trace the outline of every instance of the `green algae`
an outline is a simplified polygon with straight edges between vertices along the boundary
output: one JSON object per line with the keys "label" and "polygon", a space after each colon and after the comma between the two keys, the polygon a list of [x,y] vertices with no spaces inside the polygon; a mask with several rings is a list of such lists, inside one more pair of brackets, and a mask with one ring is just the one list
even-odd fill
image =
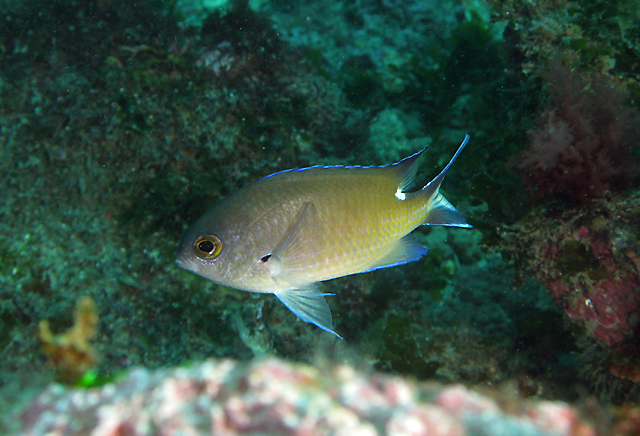
{"label": "green algae", "polygon": [[106,374],[94,369],[86,372],[73,384],[77,387],[88,389],[97,388],[116,381],[120,378],[126,376],[126,371],[122,371],[115,374]]}

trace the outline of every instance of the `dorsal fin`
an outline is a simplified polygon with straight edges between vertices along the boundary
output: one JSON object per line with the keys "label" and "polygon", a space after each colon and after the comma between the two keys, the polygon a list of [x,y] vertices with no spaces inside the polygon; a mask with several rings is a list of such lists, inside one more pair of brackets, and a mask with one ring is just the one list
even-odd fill
{"label": "dorsal fin", "polygon": [[392,173],[394,178],[397,182],[397,186],[400,191],[404,190],[413,183],[421,160],[421,157],[427,146],[420,151],[410,156],[405,158],[398,162],[382,168]]}
{"label": "dorsal fin", "polygon": [[257,183],[271,179],[289,179],[304,176],[309,176],[314,175],[328,177],[334,177],[346,174],[352,171],[361,175],[373,175],[380,176],[382,180],[388,181],[390,187],[401,192],[413,183],[425,148],[420,151],[396,163],[378,166],[362,166],[358,165],[348,166],[337,165],[329,166],[314,166],[303,168],[286,170],[275,173],[258,180]]}

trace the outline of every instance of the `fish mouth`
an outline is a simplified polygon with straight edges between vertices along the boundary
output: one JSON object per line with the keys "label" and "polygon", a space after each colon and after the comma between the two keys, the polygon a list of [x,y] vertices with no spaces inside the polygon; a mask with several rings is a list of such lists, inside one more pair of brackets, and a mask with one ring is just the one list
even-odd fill
{"label": "fish mouth", "polygon": [[185,270],[190,271],[194,271],[197,269],[194,261],[180,252],[175,251],[177,252],[174,253],[175,259],[175,264],[179,267]]}

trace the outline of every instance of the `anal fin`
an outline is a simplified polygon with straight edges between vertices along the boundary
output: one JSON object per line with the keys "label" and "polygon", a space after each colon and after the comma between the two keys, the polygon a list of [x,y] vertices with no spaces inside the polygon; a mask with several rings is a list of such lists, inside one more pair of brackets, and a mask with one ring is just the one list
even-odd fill
{"label": "anal fin", "polygon": [[466,221],[455,208],[442,194],[438,192],[432,202],[432,206],[429,211],[424,225],[434,225],[456,227],[471,228],[472,226],[466,222]]}
{"label": "anal fin", "polygon": [[367,272],[383,268],[392,267],[418,260],[428,252],[428,248],[424,247],[413,235],[409,234],[395,242],[390,251],[376,262]]}

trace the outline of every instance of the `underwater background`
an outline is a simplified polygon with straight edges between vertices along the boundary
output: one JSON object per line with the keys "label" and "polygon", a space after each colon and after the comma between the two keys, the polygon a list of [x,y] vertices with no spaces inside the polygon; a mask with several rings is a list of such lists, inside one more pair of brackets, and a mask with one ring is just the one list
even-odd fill
{"label": "underwater background", "polygon": [[[603,1],[255,0],[0,0],[0,434],[90,434],[97,421],[69,398],[111,389],[112,394],[92,397],[90,408],[131,394],[128,388],[178,379],[216,380],[228,396],[209,394],[214,425],[207,424],[207,434],[303,434],[302,427],[278,415],[254,425],[236,426],[229,401],[245,402],[257,376],[283,383],[273,390],[292,392],[287,401],[259,403],[267,410],[276,403],[301,411],[325,395],[365,423],[360,434],[417,434],[431,422],[451,424],[427,434],[503,434],[640,435],[640,10],[634,0]],[[429,145],[414,186],[422,186],[445,166],[466,133],[472,140],[449,172],[442,191],[474,228],[420,227],[414,234],[431,252],[418,262],[323,283],[340,339],[298,319],[272,296],[246,293],[217,285],[176,267],[173,254],[184,230],[216,202],[250,182],[280,170],[315,165],[379,165],[393,163]],[[426,408],[412,418],[425,425],[403,430],[406,416],[376,416],[386,405],[403,405],[401,391]],[[181,426],[136,425],[129,424],[92,434],[190,434]],[[366,394],[347,396],[353,380],[377,392],[396,392],[372,409]],[[308,434],[338,434],[348,420],[308,421]],[[499,418],[489,423],[449,405],[456,399]],[[565,418],[565,427],[537,425],[539,414],[552,423]],[[534,421],[533,427],[515,428],[513,416]],[[223,408],[227,420],[215,421],[215,407]],[[78,429],[61,425],[77,420]]]}

